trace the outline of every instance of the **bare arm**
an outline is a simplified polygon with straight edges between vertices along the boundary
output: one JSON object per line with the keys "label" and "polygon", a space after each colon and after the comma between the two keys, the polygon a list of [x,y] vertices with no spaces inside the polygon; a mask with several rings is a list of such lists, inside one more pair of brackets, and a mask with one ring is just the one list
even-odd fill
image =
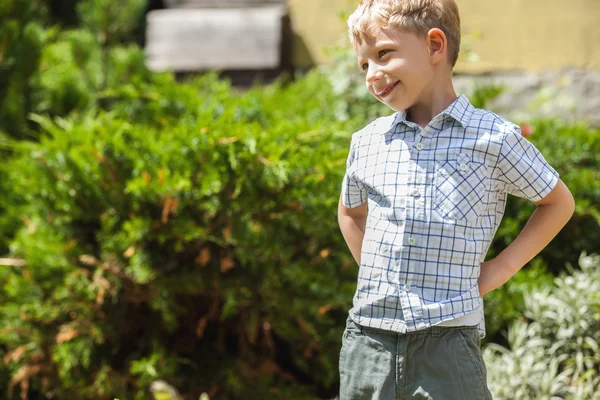
{"label": "bare arm", "polygon": [[492,260],[482,263],[479,283],[480,297],[504,284],[513,276],[528,262],[549,244],[569,220],[573,214],[575,208],[575,204],[572,194],[560,178],[553,190],[543,199],[534,203],[537,207],[516,239]]}
{"label": "bare arm", "polygon": [[362,243],[365,228],[368,209],[366,202],[359,206],[352,208],[348,208],[343,205],[340,197],[338,208],[338,223],[343,236],[350,250],[358,265],[360,265],[360,260]]}

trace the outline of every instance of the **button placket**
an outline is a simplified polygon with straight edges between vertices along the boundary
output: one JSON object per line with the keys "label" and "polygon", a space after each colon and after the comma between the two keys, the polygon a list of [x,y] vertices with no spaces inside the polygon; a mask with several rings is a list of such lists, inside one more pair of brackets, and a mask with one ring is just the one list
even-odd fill
{"label": "button placket", "polygon": [[403,290],[400,297],[400,302],[402,306],[402,310],[404,315],[407,319],[420,319],[423,315],[422,305],[421,300],[418,295],[405,290]]}
{"label": "button placket", "polygon": [[457,159],[458,169],[461,174],[465,175],[469,168],[470,157],[468,154],[464,153],[459,153]]}

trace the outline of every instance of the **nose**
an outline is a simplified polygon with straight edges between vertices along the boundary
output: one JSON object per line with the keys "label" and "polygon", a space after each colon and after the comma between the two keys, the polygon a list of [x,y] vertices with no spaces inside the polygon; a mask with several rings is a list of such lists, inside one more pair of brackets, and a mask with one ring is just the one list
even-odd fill
{"label": "nose", "polygon": [[376,81],[377,80],[381,79],[382,75],[383,75],[379,65],[376,64],[378,63],[369,62],[366,78],[367,82],[371,83]]}

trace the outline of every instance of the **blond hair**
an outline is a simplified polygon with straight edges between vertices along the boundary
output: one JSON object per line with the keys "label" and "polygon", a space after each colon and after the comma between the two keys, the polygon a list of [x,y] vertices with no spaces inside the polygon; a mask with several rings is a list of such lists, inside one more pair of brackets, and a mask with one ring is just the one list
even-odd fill
{"label": "blond hair", "polygon": [[353,45],[360,44],[365,37],[371,37],[374,26],[383,29],[397,29],[424,36],[431,28],[437,28],[443,31],[447,38],[449,61],[453,67],[456,63],[460,48],[460,19],[457,5],[454,0],[362,0],[359,6],[350,16],[348,20],[348,31],[350,40]]}

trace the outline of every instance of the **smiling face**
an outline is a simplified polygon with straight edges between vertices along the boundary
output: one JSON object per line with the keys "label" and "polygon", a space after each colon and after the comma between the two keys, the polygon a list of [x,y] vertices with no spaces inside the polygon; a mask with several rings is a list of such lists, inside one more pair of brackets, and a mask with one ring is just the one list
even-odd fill
{"label": "smiling face", "polygon": [[411,33],[396,30],[392,31],[375,28],[372,37],[367,37],[355,45],[359,68],[365,73],[366,85],[370,93],[377,99],[396,111],[405,110],[419,103],[429,95],[433,86],[434,72],[429,48],[426,39]]}

